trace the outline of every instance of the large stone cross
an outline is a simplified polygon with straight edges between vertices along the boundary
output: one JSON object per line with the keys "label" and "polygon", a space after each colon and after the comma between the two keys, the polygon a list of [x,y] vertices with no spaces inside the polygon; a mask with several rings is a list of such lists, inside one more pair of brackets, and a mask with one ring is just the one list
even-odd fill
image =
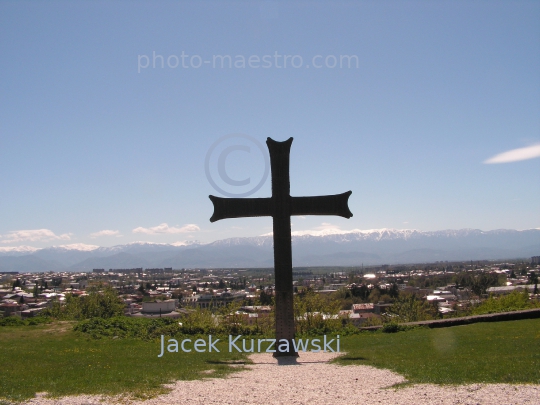
{"label": "large stone cross", "polygon": [[[277,142],[268,137],[266,142],[269,150],[271,167],[272,183],[272,198],[224,198],[209,196],[214,206],[214,212],[209,221],[213,222],[229,218],[269,216],[273,217],[274,262],[275,276],[275,314],[276,334],[275,357],[284,356],[298,356],[292,343],[295,335],[295,322],[293,308],[293,288],[291,231],[290,216],[295,215],[335,215],[347,218],[353,217],[348,207],[348,201],[351,191],[336,195],[301,197],[290,197],[289,163],[290,151],[293,137],[283,142]],[[278,351],[278,344],[283,338],[289,342],[289,350],[282,352]]]}

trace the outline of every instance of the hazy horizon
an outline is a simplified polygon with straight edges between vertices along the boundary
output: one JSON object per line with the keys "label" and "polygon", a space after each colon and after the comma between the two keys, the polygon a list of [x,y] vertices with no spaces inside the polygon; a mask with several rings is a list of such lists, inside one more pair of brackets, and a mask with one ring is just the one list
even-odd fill
{"label": "hazy horizon", "polygon": [[[157,245],[178,246],[205,245],[237,238],[241,238],[246,239],[251,238],[272,237],[274,233],[270,232],[269,233],[252,236],[236,236],[208,241],[202,241],[194,239],[190,240],[184,240],[173,242],[157,242],[149,240],[140,240],[124,243],[116,243],[108,245],[102,245],[79,243],[51,244],[51,245],[39,248],[27,245],[11,246],[0,246],[0,253],[19,252],[25,252],[32,253],[41,249],[54,248],[62,248],[66,250],[70,250],[91,251],[100,248],[111,248],[120,246],[152,244]],[[339,235],[361,234],[368,235],[378,234],[382,235],[387,234],[426,234],[449,233],[468,231],[479,231],[485,234],[495,233],[498,231],[511,231],[522,232],[536,230],[540,230],[540,228],[518,229],[505,229],[483,230],[471,228],[453,229],[448,229],[432,231],[425,231],[414,229],[404,229],[386,228],[363,230],[358,229],[348,230],[342,230],[335,228],[328,228],[319,230],[291,231],[292,238],[305,236],[320,237]]]}

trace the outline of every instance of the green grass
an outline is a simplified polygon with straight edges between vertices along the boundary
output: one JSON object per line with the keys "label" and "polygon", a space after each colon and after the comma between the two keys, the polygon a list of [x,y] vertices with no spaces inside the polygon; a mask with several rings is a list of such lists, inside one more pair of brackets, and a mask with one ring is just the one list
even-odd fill
{"label": "green grass", "polygon": [[529,383],[540,384],[540,319],[484,323],[435,329],[419,328],[403,332],[392,333],[370,332],[342,338],[342,350],[348,354],[336,360],[339,365],[360,364],[390,369],[406,377],[410,383],[456,384],[473,383]]}
{"label": "green grass", "polygon": [[[221,353],[165,353],[161,359],[157,357],[160,351],[160,342],[137,339],[92,339],[81,333],[72,331],[73,323],[59,322],[47,325],[0,327],[0,400],[19,401],[34,397],[37,392],[46,392],[53,396],[84,394],[121,395],[138,398],[151,397],[166,391],[162,385],[176,380],[187,380],[223,376],[240,368],[231,367],[230,362],[246,362],[240,353],[229,353],[223,339],[218,345]],[[540,319],[477,324],[437,329],[417,329],[394,333],[368,332],[341,338],[341,350],[348,353],[336,361],[341,365],[362,364],[393,370],[403,375],[412,383],[460,384],[465,383],[540,383]],[[213,369],[211,375],[205,372]]]}
{"label": "green grass", "polygon": [[133,339],[90,339],[82,334],[72,331],[73,324],[65,322],[48,325],[13,327],[0,327],[0,400],[20,401],[34,397],[37,392],[48,392],[50,396],[61,396],[79,394],[95,394],[112,395],[125,394],[130,397],[141,398],[151,397],[167,391],[161,385],[178,380],[188,380],[209,377],[223,376],[241,368],[231,367],[230,362],[245,362],[241,354],[229,353],[226,345],[220,342],[217,346],[221,353],[165,353],[161,359],[157,357],[160,352],[160,341],[145,341]]}

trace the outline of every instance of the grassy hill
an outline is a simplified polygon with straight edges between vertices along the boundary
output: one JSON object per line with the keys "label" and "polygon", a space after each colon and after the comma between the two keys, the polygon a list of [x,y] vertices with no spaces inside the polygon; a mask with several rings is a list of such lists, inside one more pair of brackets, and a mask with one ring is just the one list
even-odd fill
{"label": "grassy hill", "polygon": [[[244,354],[229,353],[224,342],[218,344],[219,353],[169,353],[158,359],[160,342],[131,339],[93,339],[74,331],[72,322],[57,322],[52,324],[14,327],[0,327],[0,395],[4,400],[19,401],[33,397],[37,392],[47,392],[54,396],[77,394],[121,394],[142,398],[156,395],[165,391],[162,384],[181,379],[197,379],[210,376],[223,376],[242,368],[231,367],[232,363],[245,363]],[[467,383],[529,383],[540,384],[540,351],[540,319],[487,323],[436,329],[416,329],[396,333],[366,332],[341,338],[341,350],[348,353],[336,360],[339,365],[362,364],[391,369],[403,375],[412,383],[460,384]]]}
{"label": "grassy hill", "polygon": [[529,383],[540,384],[540,350],[540,319],[485,323],[434,329],[419,328],[404,332],[390,333],[366,333],[344,338],[342,347],[349,353],[336,360],[339,364],[364,364],[392,370],[404,376],[412,383],[458,384],[475,383]]}

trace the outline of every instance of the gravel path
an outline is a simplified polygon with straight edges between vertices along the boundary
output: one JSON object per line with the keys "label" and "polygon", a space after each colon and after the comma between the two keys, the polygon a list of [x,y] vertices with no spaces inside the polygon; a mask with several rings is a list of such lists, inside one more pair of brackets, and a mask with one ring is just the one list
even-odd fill
{"label": "gravel path", "polygon": [[[255,354],[250,357],[254,363],[249,369],[233,374],[223,379],[208,378],[201,381],[180,381],[167,386],[173,389],[167,394],[145,401],[129,401],[128,404],[147,405],[190,404],[198,405],[247,404],[369,404],[536,404],[540,404],[540,385],[476,384],[461,386],[442,386],[423,384],[397,389],[388,387],[406,380],[402,376],[387,370],[382,370],[367,366],[339,366],[327,363],[336,354],[303,352],[294,365],[290,360],[281,365],[269,354]],[[40,405],[83,405],[112,403],[112,399],[105,399],[95,396],[77,396],[58,399],[46,399],[42,397],[30,400],[25,404]]]}

